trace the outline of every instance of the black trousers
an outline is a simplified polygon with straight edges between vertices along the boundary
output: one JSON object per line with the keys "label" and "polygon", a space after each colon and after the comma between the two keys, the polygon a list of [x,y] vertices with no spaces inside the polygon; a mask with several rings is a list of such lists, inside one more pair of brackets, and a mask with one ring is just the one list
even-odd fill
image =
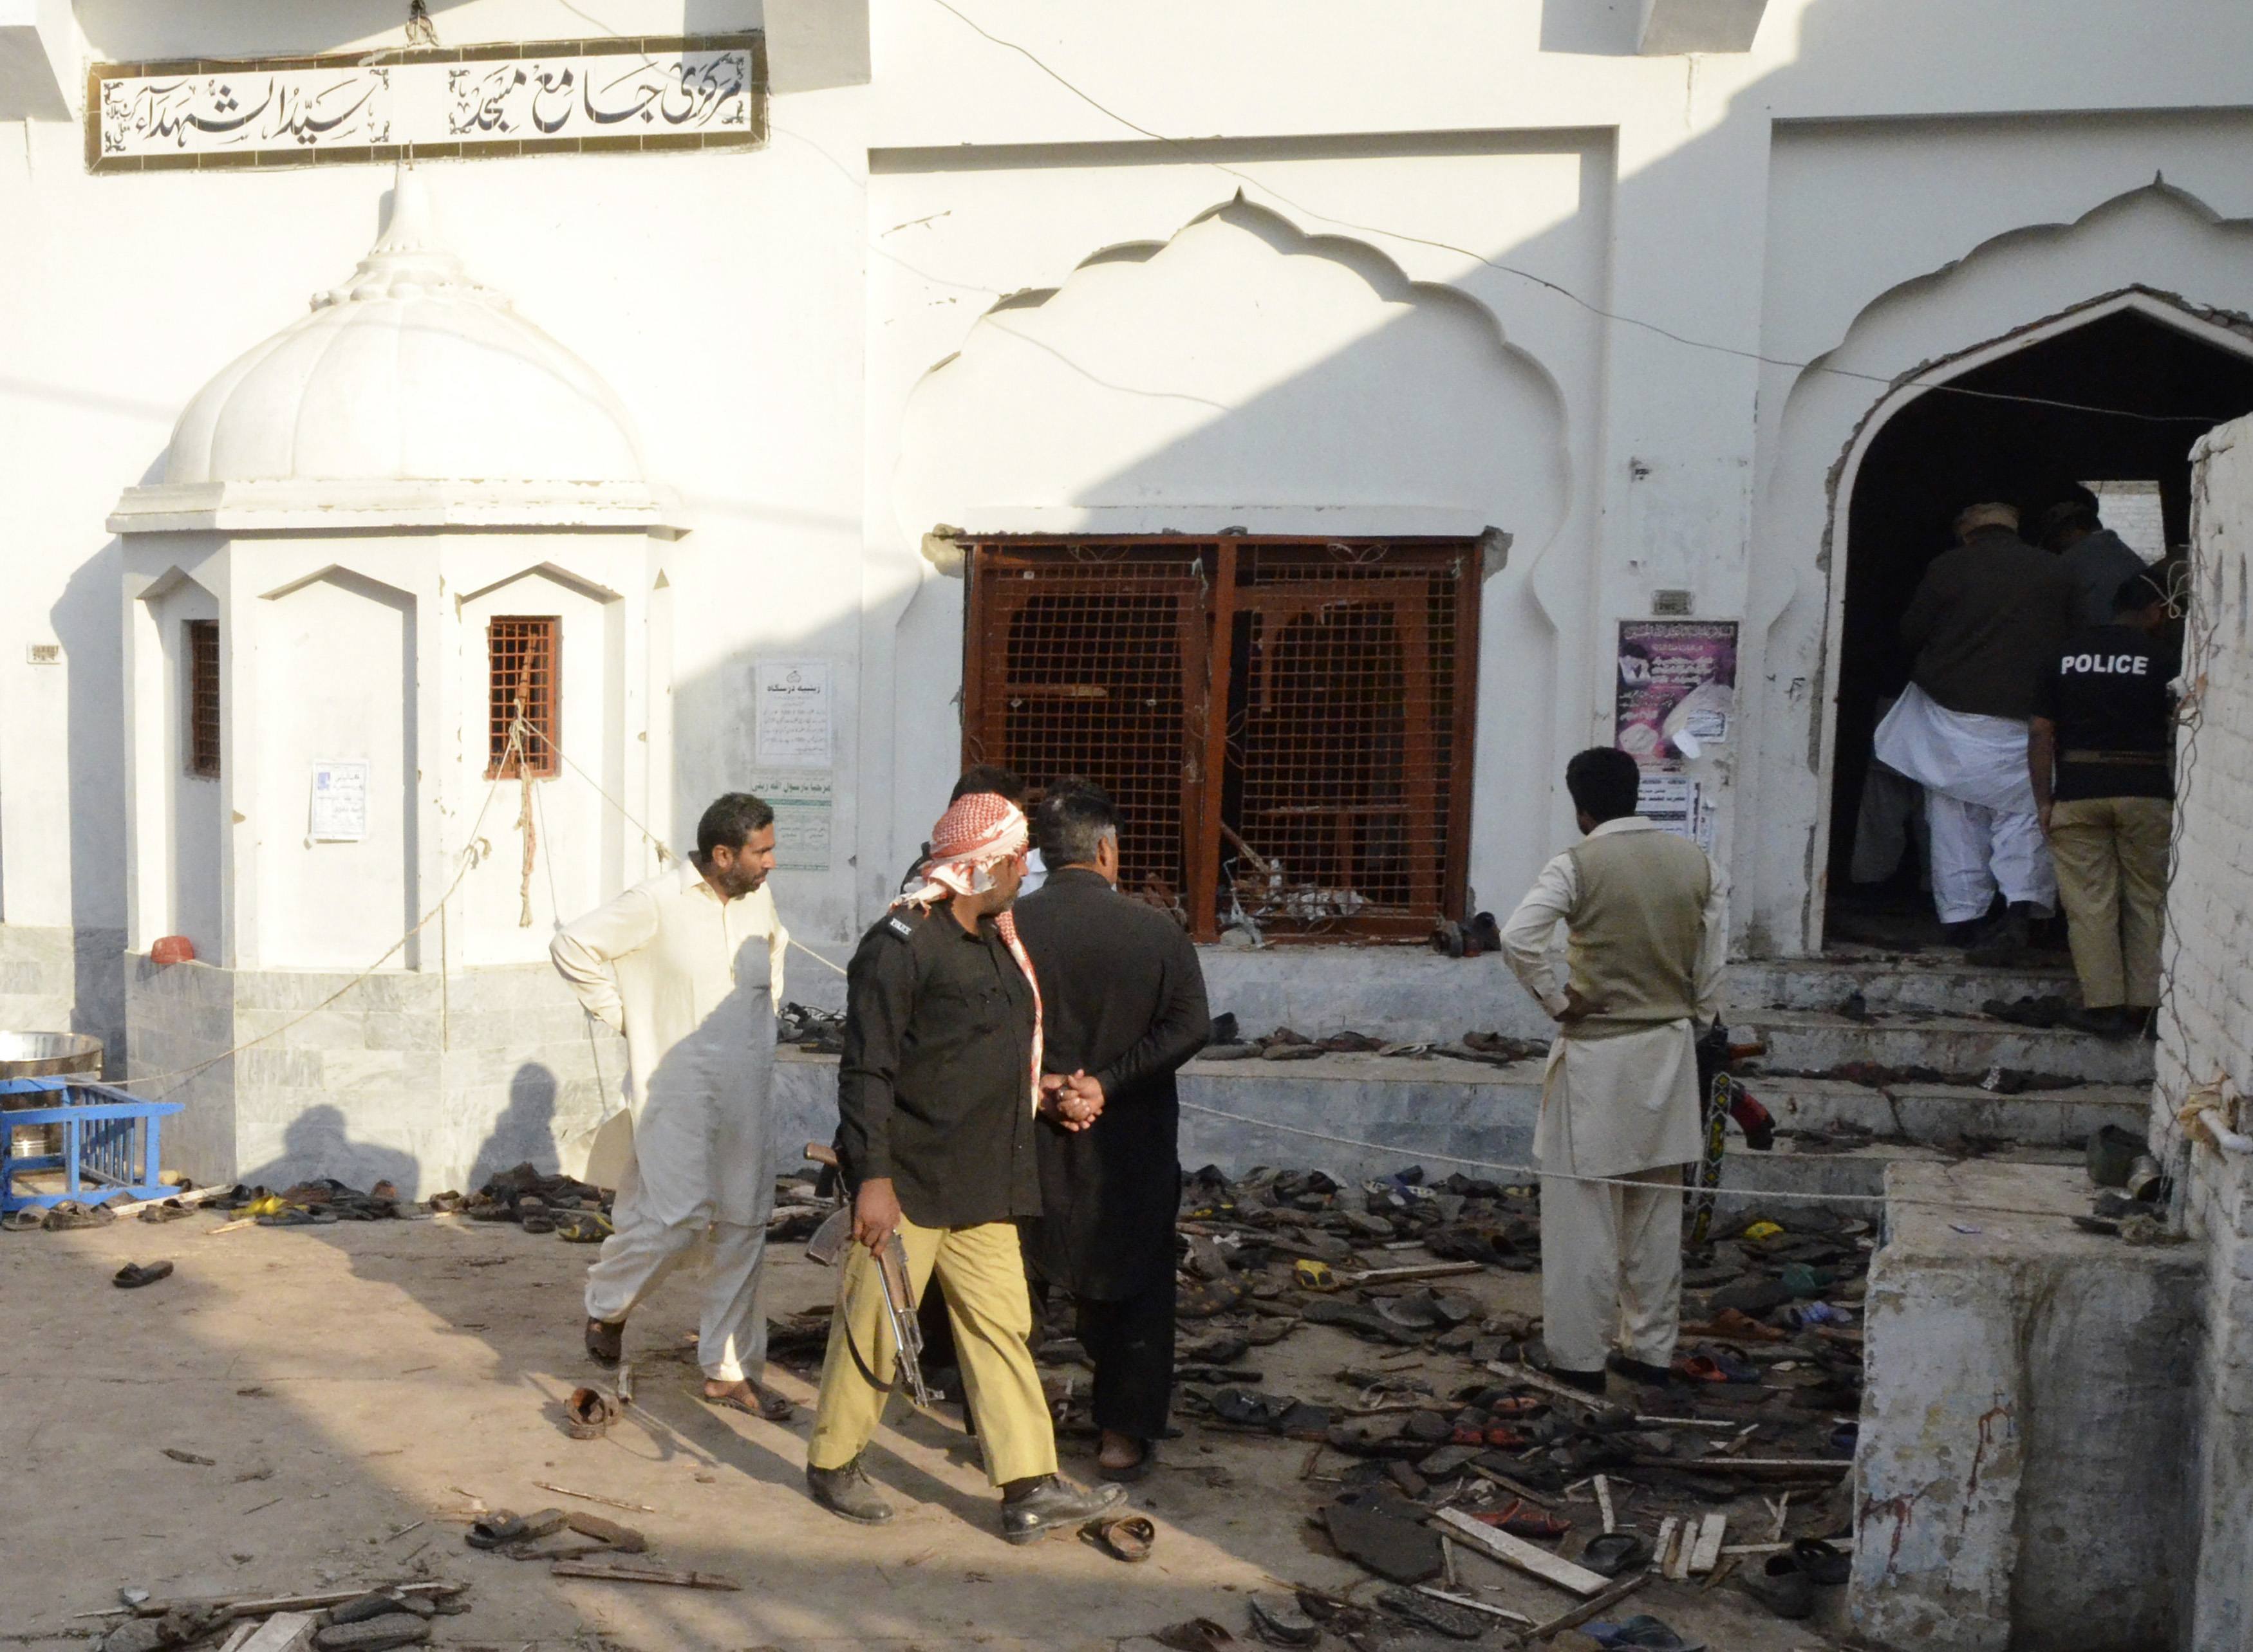
{"label": "black trousers", "polygon": [[1080,1341],[1096,1366],[1092,1402],[1093,1419],[1099,1427],[1143,1440],[1158,1439],[1167,1430],[1173,1383],[1175,1313],[1175,1282],[1169,1274],[1138,1295],[1120,1300],[1078,1300],[1077,1327]]}

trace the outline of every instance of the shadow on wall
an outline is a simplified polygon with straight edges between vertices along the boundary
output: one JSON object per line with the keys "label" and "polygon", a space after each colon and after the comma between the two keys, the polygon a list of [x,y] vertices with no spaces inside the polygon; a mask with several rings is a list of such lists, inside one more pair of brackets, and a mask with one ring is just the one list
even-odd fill
{"label": "shadow on wall", "polygon": [[299,1114],[288,1126],[280,1155],[266,1163],[242,1170],[237,1179],[247,1186],[262,1185],[277,1191],[310,1178],[332,1177],[362,1191],[371,1189],[379,1181],[391,1181],[402,1198],[421,1197],[419,1165],[414,1156],[399,1149],[352,1140],[346,1116],[337,1105],[323,1104]]}
{"label": "shadow on wall", "polygon": [[553,1134],[559,1087],[557,1077],[544,1063],[527,1063],[520,1067],[511,1080],[509,1105],[497,1119],[472,1160],[469,1181],[478,1187],[496,1172],[527,1161],[544,1173],[558,1168],[558,1146]]}

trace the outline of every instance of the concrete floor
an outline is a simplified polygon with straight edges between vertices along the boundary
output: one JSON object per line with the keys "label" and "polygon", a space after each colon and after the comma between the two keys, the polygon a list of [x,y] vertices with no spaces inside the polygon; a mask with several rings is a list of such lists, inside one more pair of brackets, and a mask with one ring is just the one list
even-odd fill
{"label": "concrete floor", "polygon": [[[166,1224],[0,1236],[0,1459],[10,1466],[0,1548],[0,1641],[38,1648],[81,1647],[123,1585],[163,1596],[289,1593],[426,1575],[469,1581],[472,1611],[437,1621],[436,1643],[516,1649],[1028,1649],[1150,1648],[1147,1632],[1196,1614],[1217,1618],[1248,1641],[1242,1595],[1293,1582],[1338,1589],[1363,1577],[1305,1523],[1327,1487],[1300,1481],[1307,1446],[1190,1431],[1133,1499],[1161,1529],[1153,1560],[1128,1568],[1068,1537],[1019,1550],[994,1535],[993,1499],[962,1435],[898,1409],[870,1462],[903,1514],[885,1529],[849,1528],[810,1506],[801,1480],[806,1414],[783,1426],[706,1409],[694,1398],[694,1364],[664,1356],[694,1319],[694,1282],[670,1281],[630,1331],[642,1412],[598,1442],[572,1441],[559,1428],[560,1400],[592,1371],[578,1349],[583,1247],[457,1219],[212,1234],[213,1216]],[[471,1499],[522,1512],[552,1503],[610,1515],[645,1530],[655,1563],[727,1574],[743,1586],[734,1594],[570,1579],[464,1547],[461,1516]],[[1782,1652],[1830,1644],[1807,1626],[1778,1622],[1734,1589],[1652,1583],[1634,1604],[1728,1652]],[[1334,1375],[1374,1352],[1329,1328],[1308,1328],[1253,1356],[1273,1389],[1335,1404],[1346,1398]],[[768,1279],[771,1314],[827,1300],[834,1277],[780,1246]],[[1494,1601],[1544,1619],[1572,1604],[1545,1586],[1477,1562],[1466,1573]],[[1533,1279],[1495,1273],[1470,1282],[1495,1309],[1536,1307]],[[115,1291],[108,1277],[124,1260],[174,1259],[175,1276],[143,1291]],[[623,1514],[536,1488],[537,1479],[654,1507],[654,1514]],[[1089,1445],[1068,1439],[1066,1472],[1087,1473]],[[167,1459],[166,1446],[214,1460],[206,1467]],[[784,1373],[778,1385],[804,1400],[807,1385]]]}

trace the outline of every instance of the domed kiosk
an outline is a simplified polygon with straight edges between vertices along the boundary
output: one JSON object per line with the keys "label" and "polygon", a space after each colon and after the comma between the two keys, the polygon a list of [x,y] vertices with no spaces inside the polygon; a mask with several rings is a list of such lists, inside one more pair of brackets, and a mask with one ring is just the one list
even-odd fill
{"label": "domed kiosk", "polygon": [[[348,281],[213,377],[178,419],[157,480],[126,490],[108,523],[124,543],[129,840],[128,1060],[134,1077],[192,1072],[168,1094],[190,1104],[168,1146],[197,1178],[387,1175],[408,1192],[468,1182],[479,1168],[546,1157],[596,1119],[623,1055],[598,1042],[544,958],[553,928],[655,868],[638,821],[669,817],[666,546],[686,528],[674,495],[651,477],[627,410],[593,368],[470,276],[439,239],[423,181],[402,167],[384,229]],[[189,939],[196,960],[159,967],[146,954],[162,936]]]}

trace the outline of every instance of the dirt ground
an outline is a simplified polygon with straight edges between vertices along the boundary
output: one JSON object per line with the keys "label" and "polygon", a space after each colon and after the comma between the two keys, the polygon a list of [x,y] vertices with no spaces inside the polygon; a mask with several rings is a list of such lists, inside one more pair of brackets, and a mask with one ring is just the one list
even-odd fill
{"label": "dirt ground", "polygon": [[[695,1321],[694,1280],[677,1274],[631,1327],[638,1411],[603,1440],[575,1442],[562,1432],[560,1400],[594,1372],[579,1349],[580,1283],[589,1249],[457,1218],[213,1233],[213,1216],[0,1237],[0,1457],[9,1467],[0,1550],[0,1640],[36,1648],[85,1645],[126,1585],[167,1596],[276,1594],[427,1576],[468,1582],[472,1610],[437,1620],[435,1644],[510,1649],[1149,1649],[1153,1629],[1202,1614],[1251,1642],[1242,1597],[1293,1583],[1338,1590],[1364,1579],[1306,1521],[1334,1484],[1301,1479],[1310,1446],[1188,1428],[1132,1499],[1161,1529],[1154,1558],[1129,1567],[1067,1536],[1022,1549],[1004,1544],[972,1441],[897,1403],[869,1463],[902,1511],[883,1529],[852,1528],[812,1506],[801,1481],[808,1413],[779,1425],[701,1405],[680,1336]],[[648,1534],[652,1562],[732,1577],[738,1593],[571,1579],[464,1546],[472,1498],[492,1509],[576,1508],[627,1521]],[[1809,1626],[1779,1622],[1734,1588],[1652,1582],[1630,1604],[1726,1652],[1786,1652],[1830,1644]],[[1268,1389],[1330,1405],[1351,1403],[1337,1373],[1375,1355],[1339,1331],[1312,1326],[1252,1356]],[[1466,1556],[1462,1579],[1492,1602],[1545,1620],[1575,1603],[1547,1586]],[[768,1272],[768,1312],[777,1316],[828,1300],[834,1276],[778,1244]],[[1495,1310],[1538,1307],[1532,1277],[1490,1274],[1468,1282]],[[108,1277],[123,1261],[174,1260],[174,1277],[139,1291],[113,1289]],[[541,1489],[541,1480],[655,1509],[629,1514]],[[1065,1472],[1091,1473],[1092,1443],[1065,1439]],[[1596,1518],[1593,1501],[1566,1506],[1583,1530]],[[778,1372],[783,1391],[808,1402],[806,1383]],[[1326,1452],[1315,1474],[1336,1474],[1350,1460]],[[1448,1361],[1442,1391],[1469,1372]]]}

